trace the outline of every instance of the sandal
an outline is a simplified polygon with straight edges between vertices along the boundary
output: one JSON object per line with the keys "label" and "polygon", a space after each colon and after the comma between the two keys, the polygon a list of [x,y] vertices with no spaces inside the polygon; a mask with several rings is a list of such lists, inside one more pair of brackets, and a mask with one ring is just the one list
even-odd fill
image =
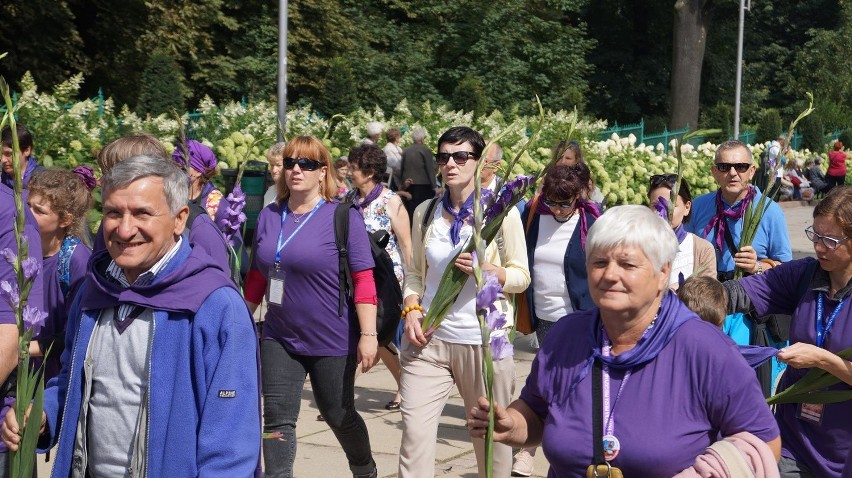
{"label": "sandal", "polygon": [[400,401],[392,401],[394,400],[390,401],[385,405],[385,409],[391,411],[399,410],[400,406]]}

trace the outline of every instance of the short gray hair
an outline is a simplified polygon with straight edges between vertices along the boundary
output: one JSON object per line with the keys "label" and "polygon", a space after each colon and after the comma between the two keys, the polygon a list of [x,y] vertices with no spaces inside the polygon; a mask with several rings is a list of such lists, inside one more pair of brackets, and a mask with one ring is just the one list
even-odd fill
{"label": "short gray hair", "polygon": [[164,158],[140,155],[134,156],[115,165],[102,179],[102,189],[104,196],[118,189],[124,188],[135,181],[149,177],[154,177],[162,179],[165,196],[170,212],[173,217],[187,204],[189,193],[187,175],[172,162]]}
{"label": "short gray hair", "polygon": [[661,271],[665,265],[673,262],[677,253],[679,244],[670,224],[646,206],[636,205],[626,205],[609,208],[600,218],[599,217],[588,231],[586,246],[586,257],[587,261],[592,254],[600,250],[609,250],[618,246],[637,246],[642,250],[657,271]]}
{"label": "short gray hair", "polygon": [[427,133],[425,129],[420,127],[419,127],[412,129],[412,137],[413,141],[418,142],[423,141],[427,137]]}
{"label": "short gray hair", "polygon": [[492,162],[501,162],[503,155],[503,149],[498,143],[494,142],[486,143],[486,149],[488,153],[491,157]]}
{"label": "short gray hair", "polygon": [[367,132],[369,136],[380,135],[385,127],[381,122],[375,121],[369,122],[366,126]]}
{"label": "short gray hair", "polygon": [[[722,153],[739,148],[743,148],[751,156],[751,151],[748,146],[748,145],[741,141],[737,140],[728,140],[719,145],[716,150],[714,158],[714,163],[718,163],[720,161]],[[753,158],[751,162],[753,163]]]}

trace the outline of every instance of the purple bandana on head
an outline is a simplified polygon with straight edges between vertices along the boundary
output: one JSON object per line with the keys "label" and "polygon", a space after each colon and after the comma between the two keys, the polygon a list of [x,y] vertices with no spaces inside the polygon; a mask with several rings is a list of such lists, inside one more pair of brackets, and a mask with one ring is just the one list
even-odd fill
{"label": "purple bandana on head", "polygon": [[[216,169],[217,163],[217,158],[211,149],[205,145],[195,140],[188,140],[185,145],[190,157],[188,162],[190,167],[203,174],[210,170]],[[172,159],[179,167],[185,167],[187,163],[184,158],[184,149],[179,143],[172,155]]]}
{"label": "purple bandana on head", "polygon": [[451,240],[454,246],[458,244],[460,240],[460,232],[466,220],[472,216],[473,210],[473,199],[474,195],[472,194],[467,198],[458,212],[454,210],[450,201],[450,194],[447,190],[442,199],[442,203],[443,209],[453,216],[454,219],[450,228],[450,234]]}
{"label": "purple bandana on head", "polygon": [[383,186],[381,183],[377,183],[367,196],[362,200],[359,199],[358,190],[354,191],[353,198],[353,205],[359,212],[363,213],[364,208],[366,208],[369,204],[380,196],[383,190]]}
{"label": "purple bandana on head", "polygon": [[[755,189],[749,185],[749,190],[746,196],[740,203],[739,207],[736,209],[725,210],[721,194],[721,190],[717,191],[716,198],[716,213],[705,228],[702,236],[707,237],[712,229],[716,228],[716,245],[721,252],[723,245],[723,239],[727,225],[727,219],[731,219],[738,220],[743,218],[745,212],[753,199],[755,195]],[[729,251],[733,254],[737,251]]]}
{"label": "purple bandana on head", "polygon": [[[669,203],[667,199],[661,195],[654,204],[654,209],[662,218],[668,222],[668,211]],[[686,237],[688,233],[681,223],[677,228],[674,228],[674,231],[680,245]]]}

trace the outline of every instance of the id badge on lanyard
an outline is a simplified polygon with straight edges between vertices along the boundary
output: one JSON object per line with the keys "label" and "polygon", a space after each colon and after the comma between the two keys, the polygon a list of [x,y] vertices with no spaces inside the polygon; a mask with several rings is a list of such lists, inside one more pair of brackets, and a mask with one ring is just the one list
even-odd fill
{"label": "id badge on lanyard", "polygon": [[270,269],[266,294],[266,299],[269,304],[277,306],[281,306],[283,302],[286,278],[286,272],[276,265],[275,267]]}

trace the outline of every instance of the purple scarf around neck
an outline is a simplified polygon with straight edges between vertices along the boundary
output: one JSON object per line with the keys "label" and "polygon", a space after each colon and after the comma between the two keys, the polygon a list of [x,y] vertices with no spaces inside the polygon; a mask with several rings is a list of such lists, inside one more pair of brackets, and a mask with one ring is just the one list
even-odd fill
{"label": "purple scarf around neck", "polygon": [[[601,211],[595,202],[581,199],[577,199],[575,203],[575,208],[579,215],[580,237],[582,249],[585,249],[586,239],[589,227],[587,217],[587,215],[596,219],[601,216]],[[544,200],[539,195],[534,198],[535,206],[535,212],[540,215],[554,215],[549,207],[544,204]]]}
{"label": "purple scarf around neck", "polygon": [[[721,251],[723,247],[725,233],[727,225],[727,219],[739,220],[743,218],[745,212],[755,196],[755,188],[749,185],[749,190],[745,198],[741,200],[738,208],[726,210],[722,199],[721,190],[717,191],[716,198],[716,215],[712,218],[703,231],[703,236],[707,238],[709,234],[715,227],[716,231],[716,236],[715,241],[718,248]],[[730,251],[731,255],[737,251]]]}
{"label": "purple scarf around neck", "polygon": [[[661,217],[668,222],[668,211],[669,203],[667,199],[661,195],[654,204],[654,208]],[[674,232],[678,240],[679,244],[681,244],[688,234],[682,223],[676,228],[674,228]]]}
{"label": "purple scarf around neck", "polygon": [[359,200],[359,191],[357,190],[354,191],[353,198],[352,202],[357,211],[363,213],[364,208],[366,208],[369,204],[380,196],[383,190],[383,186],[381,183],[377,183],[374,187],[363,200],[364,201]]}
{"label": "purple scarf around neck", "polygon": [[452,243],[454,246],[458,244],[460,240],[460,232],[466,220],[472,216],[473,210],[473,199],[474,195],[472,194],[467,198],[458,212],[455,211],[450,200],[450,192],[447,190],[442,199],[442,205],[444,210],[454,217],[453,221],[450,228],[450,235]]}

